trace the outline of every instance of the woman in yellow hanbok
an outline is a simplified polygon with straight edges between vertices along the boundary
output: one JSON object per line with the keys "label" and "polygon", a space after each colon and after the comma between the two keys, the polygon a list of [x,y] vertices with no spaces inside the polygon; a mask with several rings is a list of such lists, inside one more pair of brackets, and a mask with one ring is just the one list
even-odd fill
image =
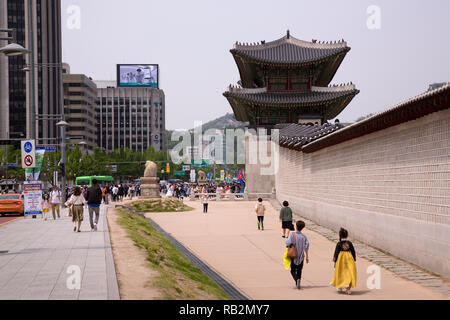
{"label": "woman in yellow hanbok", "polygon": [[348,231],[342,228],[340,228],[339,235],[340,239],[336,247],[333,259],[335,263],[335,267],[334,276],[331,283],[339,292],[343,292],[344,289],[347,294],[351,294],[351,288],[356,286],[357,271],[356,270],[356,254],[353,245],[350,241],[346,240],[348,236]]}

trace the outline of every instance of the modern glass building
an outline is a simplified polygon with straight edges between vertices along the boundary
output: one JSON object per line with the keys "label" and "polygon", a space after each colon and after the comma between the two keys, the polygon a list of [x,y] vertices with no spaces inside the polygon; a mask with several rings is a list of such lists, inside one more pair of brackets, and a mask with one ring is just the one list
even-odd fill
{"label": "modern glass building", "polygon": [[[16,43],[34,51],[34,61],[30,61],[30,55],[11,57],[0,55],[0,139],[26,138],[27,129],[35,119],[31,119],[27,111],[32,104],[31,93],[31,83],[30,72],[23,71],[25,67],[34,68],[35,115],[58,115],[63,111],[62,100],[61,64],[62,60],[61,33],[61,0],[1,0],[0,5],[0,28],[16,28]],[[41,118],[35,125],[37,138],[56,138],[59,131],[56,125],[57,120],[50,120]],[[6,45],[7,41],[0,41],[0,46]],[[53,143],[43,139],[42,143]]]}

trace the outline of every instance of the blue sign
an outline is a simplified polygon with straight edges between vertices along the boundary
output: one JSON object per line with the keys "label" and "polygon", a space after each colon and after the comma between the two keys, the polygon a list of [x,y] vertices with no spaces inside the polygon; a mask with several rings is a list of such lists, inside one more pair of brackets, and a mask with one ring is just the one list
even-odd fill
{"label": "blue sign", "polygon": [[33,146],[31,142],[27,142],[24,144],[24,148],[25,152],[29,153],[33,150]]}
{"label": "blue sign", "polygon": [[45,150],[45,152],[56,152],[57,148],[56,146],[37,146],[36,150]]}

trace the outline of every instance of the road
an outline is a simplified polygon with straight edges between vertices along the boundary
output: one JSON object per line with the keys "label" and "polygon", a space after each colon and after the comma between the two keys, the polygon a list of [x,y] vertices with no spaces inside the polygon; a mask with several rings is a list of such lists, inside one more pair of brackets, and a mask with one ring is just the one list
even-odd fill
{"label": "road", "polygon": [[7,216],[0,216],[0,226],[4,225],[11,222],[19,219],[23,219],[23,217],[21,216],[9,215]]}

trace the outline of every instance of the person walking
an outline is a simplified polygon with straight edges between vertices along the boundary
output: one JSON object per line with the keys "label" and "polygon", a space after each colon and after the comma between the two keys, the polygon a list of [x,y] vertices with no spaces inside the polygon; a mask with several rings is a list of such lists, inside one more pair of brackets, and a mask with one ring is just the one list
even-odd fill
{"label": "person walking", "polygon": [[285,242],[287,247],[291,248],[295,247],[297,255],[291,261],[291,274],[295,282],[297,289],[301,289],[301,284],[302,272],[305,259],[307,264],[309,261],[309,242],[306,236],[301,232],[305,228],[305,223],[300,220],[296,222],[296,232],[291,232]]}
{"label": "person walking", "polygon": [[118,189],[117,185],[114,185],[113,189],[112,187],[112,197],[114,202],[116,202],[118,198]]}
{"label": "person walking", "polygon": [[118,198],[121,203],[123,200],[123,199],[125,192],[124,188],[122,184],[120,184],[118,190]]}
{"label": "person walking", "polygon": [[282,237],[285,238],[288,236],[290,231],[294,231],[293,224],[293,220],[292,211],[289,207],[289,203],[286,201],[283,202],[283,207],[280,211],[280,215],[279,218],[282,223],[282,227],[283,233]]}
{"label": "person walking", "polygon": [[50,199],[49,201],[49,196],[48,194],[44,194],[43,197],[43,199],[41,203],[42,206],[43,216],[44,221],[47,221],[47,215],[50,210],[51,206]]}
{"label": "person walking", "polygon": [[56,220],[56,217],[55,210],[59,219],[60,217],[60,212],[61,198],[61,193],[57,188],[56,186],[53,186],[53,190],[50,195],[53,219]]}
{"label": "person walking", "polygon": [[203,213],[207,213],[208,211],[208,195],[207,193],[203,193],[202,196],[203,209]]}
{"label": "person walking", "polygon": [[255,208],[256,213],[258,222],[258,230],[260,230],[264,231],[264,221],[265,207],[263,204],[263,199],[261,198],[259,198],[257,204]]}
{"label": "person walking", "polygon": [[81,232],[81,224],[83,220],[84,205],[86,204],[86,201],[82,193],[82,191],[80,187],[76,187],[73,193],[68,201],[66,201],[65,205],[72,208],[72,219],[74,226],[73,232]]}
{"label": "person walking", "polygon": [[351,294],[351,288],[356,286],[357,271],[356,268],[356,253],[353,244],[348,239],[348,231],[343,228],[341,228],[339,232],[339,241],[336,246],[333,258],[333,261],[335,264],[334,276],[330,284],[335,287],[339,292],[343,292],[345,289],[345,293]]}
{"label": "person walking", "polygon": [[108,201],[107,196],[108,198],[107,192],[107,188],[105,185],[102,190],[102,198],[104,203],[107,204],[108,204]]}
{"label": "person walking", "polygon": [[136,196],[138,197],[142,196],[141,195],[140,185],[137,185],[136,188]]}
{"label": "person walking", "polygon": [[[97,227],[99,219],[100,211],[100,207],[102,200],[102,193],[101,189],[98,184],[98,180],[94,179],[92,181],[92,186],[88,189],[87,196],[87,200],[89,212],[89,215],[91,230],[96,231],[97,231]],[[94,222],[93,216],[95,212],[95,220]]]}

